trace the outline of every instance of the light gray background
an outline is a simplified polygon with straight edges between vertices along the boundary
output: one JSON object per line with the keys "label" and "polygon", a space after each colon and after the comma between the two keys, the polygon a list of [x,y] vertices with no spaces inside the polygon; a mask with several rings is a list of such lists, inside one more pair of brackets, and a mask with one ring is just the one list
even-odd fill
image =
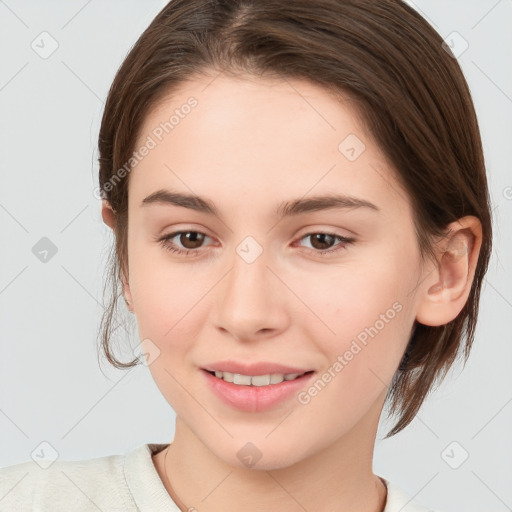
{"label": "light gray background", "polygon": [[[0,467],[26,461],[42,442],[50,442],[62,460],[78,460],[126,452],[145,442],[169,442],[173,435],[174,413],[161,395],[145,365],[126,372],[97,366],[96,335],[101,312],[103,270],[112,238],[109,229],[101,223],[100,202],[92,193],[97,184],[97,136],[105,97],[116,70],[133,43],[166,2],[117,0],[27,1],[0,0],[0,223],[2,246],[0,253]],[[511,273],[512,161],[512,4],[511,0],[410,1],[444,37],[454,41],[459,51],[466,40],[470,46],[458,57],[471,88],[481,128],[492,196],[495,227],[494,252],[483,291],[479,324],[473,352],[464,370],[459,366],[425,404],[416,420],[404,431],[386,442],[377,439],[374,472],[394,481],[419,502],[445,512],[512,511],[512,388],[511,353],[512,277]],[[58,49],[45,60],[30,47],[45,30],[58,42]],[[44,264],[31,250],[42,237],[48,237],[59,251]],[[135,330],[124,342],[134,348],[139,343]],[[382,438],[390,424],[382,422],[378,437]],[[466,453],[470,456],[457,470],[450,467],[459,465]]]}

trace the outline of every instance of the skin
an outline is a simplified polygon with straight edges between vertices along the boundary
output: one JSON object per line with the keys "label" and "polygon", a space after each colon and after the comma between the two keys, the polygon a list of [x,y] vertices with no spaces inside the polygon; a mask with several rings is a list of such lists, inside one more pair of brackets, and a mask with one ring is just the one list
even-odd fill
{"label": "skin", "polygon": [[[438,245],[438,264],[421,262],[408,196],[395,179],[391,165],[363,127],[349,101],[341,102],[323,89],[306,81],[224,76],[199,76],[176,90],[146,116],[136,147],[193,94],[199,104],[129,173],[128,271],[123,291],[137,320],[140,340],[149,338],[161,353],[148,367],[162,394],[176,412],[175,434],[170,447],[152,458],[169,495],[200,511],[243,510],[335,511],[381,512],[387,499],[385,485],[372,471],[373,448],[386,392],[404,352],[415,320],[428,325],[441,325],[455,318],[467,300],[481,243],[481,225],[475,217],[466,217],[450,225],[450,237]],[[319,376],[349,349],[352,341],[398,301],[402,308],[307,405],[293,398],[265,412],[242,412],[221,402],[206,386],[200,367],[222,359],[273,361],[316,370]],[[336,192],[368,200],[379,208],[330,209],[279,219],[272,214],[279,202]],[[172,205],[139,206],[144,197],[163,187],[211,199],[221,213],[215,216]],[[195,250],[197,255],[177,255],[166,250],[155,238],[181,230],[207,234],[202,243],[178,236],[171,239],[177,247]],[[355,134],[367,147],[355,161],[348,160],[337,148],[348,134]],[[252,236],[264,251],[249,265],[235,250],[246,236]],[[320,245],[311,235],[324,232],[352,238],[356,241],[325,257],[317,253],[342,246],[336,237]],[[252,442],[263,456],[249,469],[236,455],[247,442]],[[105,200],[101,211],[106,224],[113,229],[116,217]],[[172,486],[165,478],[164,463]]]}

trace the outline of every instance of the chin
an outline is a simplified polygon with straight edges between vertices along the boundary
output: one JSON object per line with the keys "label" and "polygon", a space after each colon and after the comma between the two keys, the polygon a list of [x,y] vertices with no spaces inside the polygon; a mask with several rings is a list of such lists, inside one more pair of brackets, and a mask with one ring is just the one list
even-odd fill
{"label": "chin", "polygon": [[236,468],[263,471],[277,470],[289,467],[308,457],[307,453],[297,451],[297,441],[292,438],[289,446],[282,443],[277,444],[268,440],[263,439],[259,442],[255,437],[253,442],[240,439],[230,440],[225,448],[221,448],[221,453],[218,452],[218,444],[214,449],[210,448],[215,454],[227,464]]}

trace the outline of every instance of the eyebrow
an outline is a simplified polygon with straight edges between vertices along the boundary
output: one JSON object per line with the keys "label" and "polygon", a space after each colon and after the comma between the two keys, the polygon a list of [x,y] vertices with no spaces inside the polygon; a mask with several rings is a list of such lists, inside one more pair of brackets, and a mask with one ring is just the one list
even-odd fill
{"label": "eyebrow", "polygon": [[[380,213],[380,208],[367,200],[347,195],[333,194],[321,195],[287,201],[280,204],[273,213],[279,218],[298,215],[303,213],[319,211],[331,209],[346,209],[367,208]],[[199,212],[211,215],[219,216],[219,212],[213,202],[207,199],[202,197],[164,189],[160,189],[152,193],[141,201],[140,207],[144,207],[156,204],[165,205],[172,205],[187,208]]]}

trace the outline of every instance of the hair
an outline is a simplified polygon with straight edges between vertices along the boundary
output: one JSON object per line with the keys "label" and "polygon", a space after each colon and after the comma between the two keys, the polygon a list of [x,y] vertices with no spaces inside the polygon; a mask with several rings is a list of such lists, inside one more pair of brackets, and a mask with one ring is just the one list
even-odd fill
{"label": "hair", "polygon": [[412,205],[415,233],[422,260],[434,256],[434,240],[444,234],[449,223],[471,214],[482,222],[482,241],[469,298],[457,317],[445,325],[428,326],[415,322],[407,348],[387,392],[386,403],[398,420],[385,438],[396,434],[412,421],[429,392],[444,379],[449,369],[462,352],[465,365],[474,339],[482,282],[489,262],[492,240],[490,202],[480,132],[470,92],[459,64],[439,34],[411,7],[398,0],[172,0],[159,13],[133,46],[118,70],[108,94],[99,134],[99,184],[102,196],[114,210],[116,221],[104,294],[109,290],[110,294],[101,322],[98,340],[108,361],[117,368],[130,368],[139,363],[137,358],[126,364],[116,359],[111,348],[113,322],[127,267],[128,177],[121,170],[132,157],[141,126],[151,109],[180,86],[202,73],[222,72],[235,76],[272,76],[283,79],[304,79],[353,101],[365,127],[391,164]]}

